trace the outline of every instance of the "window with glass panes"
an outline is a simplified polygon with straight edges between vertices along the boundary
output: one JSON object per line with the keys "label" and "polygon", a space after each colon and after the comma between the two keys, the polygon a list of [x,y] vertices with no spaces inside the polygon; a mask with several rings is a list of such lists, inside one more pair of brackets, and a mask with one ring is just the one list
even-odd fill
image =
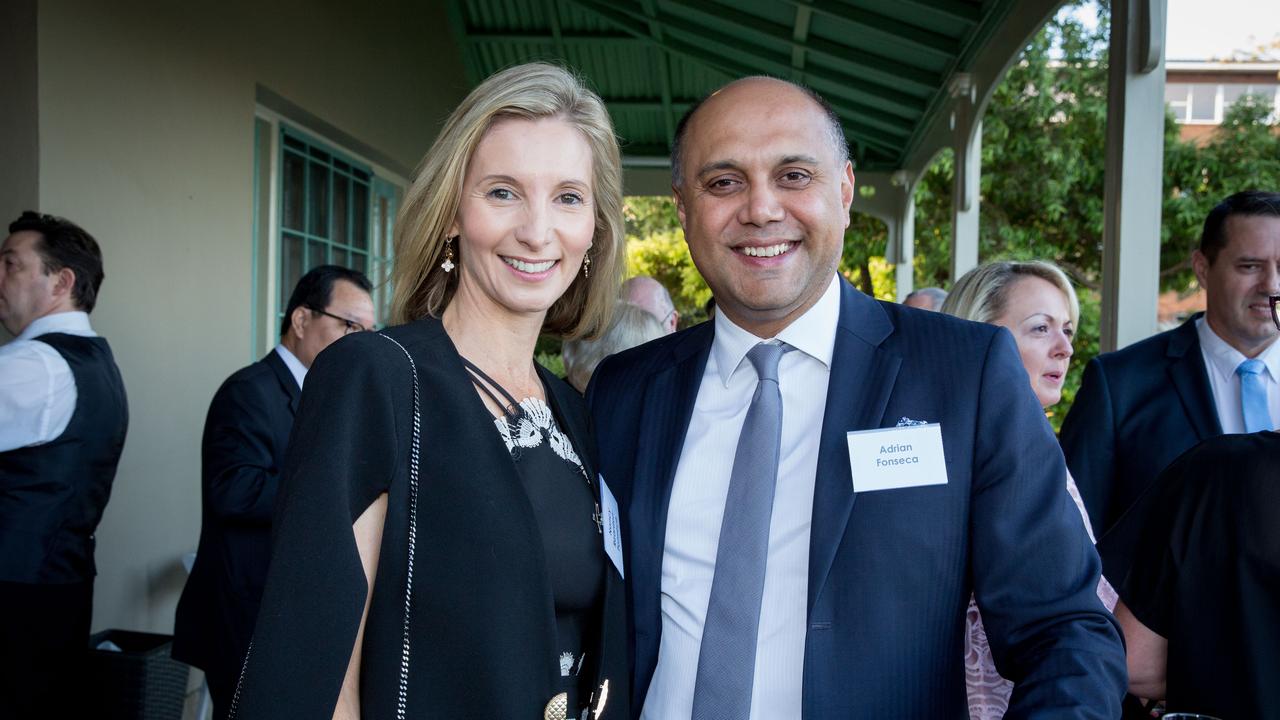
{"label": "window with glass panes", "polygon": [[1227,111],[1245,95],[1252,95],[1266,107],[1280,107],[1277,103],[1277,84],[1247,84],[1241,83],[1211,84],[1167,83],[1165,91],[1165,99],[1177,122],[1185,124],[1221,124]]}
{"label": "window with glass panes", "polygon": [[278,315],[282,317],[292,289],[307,270],[323,264],[334,264],[356,269],[375,279],[389,262],[389,247],[384,243],[371,242],[371,210],[381,210],[381,223],[387,221],[382,197],[374,204],[374,185],[378,181],[369,168],[280,123],[280,154],[279,292]]}

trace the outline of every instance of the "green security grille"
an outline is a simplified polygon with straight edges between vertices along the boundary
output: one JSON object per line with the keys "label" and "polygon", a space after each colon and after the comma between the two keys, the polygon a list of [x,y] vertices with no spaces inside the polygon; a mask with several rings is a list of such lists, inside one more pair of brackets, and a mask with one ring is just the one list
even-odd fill
{"label": "green security grille", "polygon": [[388,261],[371,244],[372,185],[375,179],[370,169],[282,124],[281,129],[280,185],[279,290],[278,315],[282,317],[290,295],[297,282],[307,270],[323,264],[334,264],[349,267],[371,275]]}

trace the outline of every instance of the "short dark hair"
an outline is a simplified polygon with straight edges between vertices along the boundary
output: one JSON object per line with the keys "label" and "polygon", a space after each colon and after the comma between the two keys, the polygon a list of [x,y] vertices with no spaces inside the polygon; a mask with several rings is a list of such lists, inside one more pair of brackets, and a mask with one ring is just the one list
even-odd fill
{"label": "short dark hair", "polygon": [[[744,78],[735,81],[758,79],[770,79],[785,83],[800,91],[816,104],[823,113],[828,126],[831,141],[835,147],[838,162],[842,166],[849,158],[848,144],[840,118],[832,105],[823,97],[813,90],[803,85],[779,78],[761,75]],[[707,94],[690,106],[680,119],[676,127],[671,149],[670,160],[673,185],[680,186],[683,181],[682,162],[684,139],[689,124],[696,113],[708,99],[733,83],[728,83]]]}
{"label": "short dark hair", "polygon": [[342,280],[352,283],[367,293],[372,293],[372,284],[365,274],[356,270],[336,265],[320,265],[305,273],[294,288],[285,311],[280,331],[281,338],[285,335],[291,325],[291,317],[295,309],[302,307],[314,310],[325,310],[331,301],[335,282]]}
{"label": "short dark hair", "polygon": [[44,275],[57,272],[65,268],[72,270],[74,277],[72,298],[77,308],[87,313],[93,310],[104,275],[101,251],[95,239],[81,227],[63,218],[31,211],[24,211],[21,216],[9,225],[9,234],[25,231],[37,232],[42,238],[34,246],[42,261]]}
{"label": "short dark hair", "polygon": [[1280,218],[1280,192],[1271,192],[1255,190],[1247,190],[1230,195],[1211,210],[1205,221],[1200,241],[1200,251],[1208,260],[1210,264],[1216,261],[1218,254],[1226,245],[1229,239],[1225,230],[1226,222],[1231,216],[1270,216]]}

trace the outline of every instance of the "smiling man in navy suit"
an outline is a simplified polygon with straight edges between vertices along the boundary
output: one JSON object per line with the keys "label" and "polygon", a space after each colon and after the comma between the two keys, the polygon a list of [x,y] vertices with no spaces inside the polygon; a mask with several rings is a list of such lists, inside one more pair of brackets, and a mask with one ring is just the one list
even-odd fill
{"label": "smiling man in navy suit", "polygon": [[589,392],[601,450],[602,475],[620,505],[635,657],[634,708],[649,719],[873,718],[967,717],[963,644],[966,604],[975,593],[1000,672],[1016,684],[1008,717],[1117,718],[1125,684],[1124,651],[1115,623],[1096,598],[1099,562],[1065,488],[1065,465],[1007,331],[873,300],[853,289],[837,272],[855,183],[840,122],[820,97],[780,79],[750,78],[730,84],[691,109],[677,130],[672,160],[673,188],[693,260],[715,293],[716,319],[604,361]]}

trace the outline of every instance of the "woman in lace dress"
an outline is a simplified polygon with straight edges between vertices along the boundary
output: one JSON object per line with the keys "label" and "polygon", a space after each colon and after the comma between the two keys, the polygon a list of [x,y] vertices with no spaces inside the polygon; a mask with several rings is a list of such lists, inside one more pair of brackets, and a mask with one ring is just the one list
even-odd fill
{"label": "woman in lace dress", "polygon": [[231,713],[250,718],[538,718],[629,717],[622,576],[605,544],[611,497],[595,471],[587,415],[581,395],[533,361],[535,343],[543,331],[568,338],[597,335],[607,324],[623,264],[620,156],[609,118],[600,99],[562,68],[536,62],[499,73],[478,86],[450,116],[416,174],[396,223],[394,328],[346,337],[317,357],[300,403],[275,519],[273,555],[261,612]]}
{"label": "woman in lace dress", "polygon": [[[1072,353],[1072,342],[1079,318],[1078,300],[1070,281],[1060,269],[1047,262],[993,262],[971,270],[958,281],[943,305],[942,312],[967,319],[999,325],[1008,329],[1013,335],[1033,390],[1045,409],[1058,404]],[[967,685],[971,718],[985,720],[1003,717],[1013,688],[1013,684],[998,674],[976,604],[971,597],[967,615],[965,644]],[[1079,512],[1090,539],[1096,541],[1076,485],[1067,473],[1066,487]],[[1104,578],[1100,578],[1098,595],[1108,610],[1114,609],[1117,595]]]}

